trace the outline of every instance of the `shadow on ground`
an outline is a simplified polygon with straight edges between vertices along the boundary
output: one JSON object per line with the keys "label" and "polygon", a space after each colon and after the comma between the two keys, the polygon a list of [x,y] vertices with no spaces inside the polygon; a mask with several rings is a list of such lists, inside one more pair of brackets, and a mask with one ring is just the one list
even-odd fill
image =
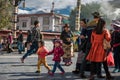
{"label": "shadow on ground", "polygon": [[[7,79],[10,80],[88,80],[89,76],[88,78],[89,75],[88,74],[86,79],[82,79],[78,76],[80,75],[74,75],[70,72],[68,72],[63,75],[62,75],[59,73],[55,73],[54,76],[51,76],[46,73],[40,73],[28,72],[24,73],[26,72],[19,72],[5,73],[1,73],[0,71],[0,75],[9,75],[11,78],[11,79]],[[112,80],[120,80],[120,76],[114,76],[116,77]],[[107,80],[105,78],[103,79],[94,78],[96,79],[94,80]],[[15,77],[18,79],[12,79],[13,78],[11,77]]]}

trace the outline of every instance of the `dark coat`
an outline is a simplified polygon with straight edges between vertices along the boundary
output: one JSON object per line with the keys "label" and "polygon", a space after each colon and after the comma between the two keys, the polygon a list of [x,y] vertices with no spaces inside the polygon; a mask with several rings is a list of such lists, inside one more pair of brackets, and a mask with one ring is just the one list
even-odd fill
{"label": "dark coat", "polygon": [[17,39],[19,42],[23,42],[23,34],[19,34]]}
{"label": "dark coat", "polygon": [[31,34],[32,40],[32,42],[34,42],[42,40],[42,35],[40,31],[41,30],[36,27],[35,26],[32,30],[32,36]]}
{"label": "dark coat", "polygon": [[[112,38],[111,42],[111,46],[116,45],[114,44],[119,44],[120,43],[120,31],[114,31],[111,36],[111,40]],[[119,46],[120,46],[120,45],[119,45]]]}
{"label": "dark coat", "polygon": [[[72,38],[73,36],[72,32],[71,31],[67,32],[66,31],[62,31],[60,38],[63,42],[63,43],[68,44],[68,45],[72,43]],[[71,40],[71,41],[68,41],[67,38],[70,38]]]}

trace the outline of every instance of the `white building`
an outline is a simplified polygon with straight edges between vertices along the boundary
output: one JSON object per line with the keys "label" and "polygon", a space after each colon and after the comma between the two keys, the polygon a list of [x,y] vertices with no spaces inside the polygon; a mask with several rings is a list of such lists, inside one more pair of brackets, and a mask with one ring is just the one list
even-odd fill
{"label": "white building", "polygon": [[61,14],[57,14],[50,12],[52,13],[48,13],[42,12],[43,13],[39,12],[35,14],[19,14],[18,17],[17,29],[26,30],[30,30],[33,26],[34,28],[34,21],[37,20],[39,21],[41,25],[40,29],[42,30],[40,31],[52,31],[61,32],[62,28],[63,24],[64,26],[64,21],[62,20],[68,20],[68,16],[60,15]]}

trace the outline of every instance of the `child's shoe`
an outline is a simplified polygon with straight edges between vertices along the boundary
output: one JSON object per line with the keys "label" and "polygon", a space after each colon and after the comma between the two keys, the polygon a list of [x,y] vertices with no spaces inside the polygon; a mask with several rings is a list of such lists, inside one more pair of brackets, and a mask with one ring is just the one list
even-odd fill
{"label": "child's shoe", "polygon": [[59,73],[62,75],[63,75],[66,73],[64,72]]}
{"label": "child's shoe", "polygon": [[39,73],[41,72],[37,70],[35,73]]}
{"label": "child's shoe", "polygon": [[54,76],[54,73],[51,72],[47,73],[51,76]]}

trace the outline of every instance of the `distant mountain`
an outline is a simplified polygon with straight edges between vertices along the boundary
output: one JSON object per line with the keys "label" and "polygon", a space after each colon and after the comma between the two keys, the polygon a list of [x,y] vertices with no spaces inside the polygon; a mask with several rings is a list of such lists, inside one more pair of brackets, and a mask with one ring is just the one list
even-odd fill
{"label": "distant mountain", "polygon": [[[26,8],[19,7],[20,10],[24,10],[29,12],[30,13],[37,13],[38,14],[43,13],[50,12],[50,11],[43,9],[30,8],[26,7]],[[67,6],[69,7],[67,7],[63,9],[55,9],[54,12],[57,13],[67,15],[69,15],[71,11],[71,7]]]}
{"label": "distant mountain", "polygon": [[24,7],[19,7],[19,9],[29,11],[35,10],[35,8],[31,8],[33,7],[29,8],[28,7],[22,8]]}
{"label": "distant mountain", "polygon": [[71,7],[67,6],[69,7],[67,7],[63,9],[55,9],[55,12],[61,14],[70,15],[71,9]]}

